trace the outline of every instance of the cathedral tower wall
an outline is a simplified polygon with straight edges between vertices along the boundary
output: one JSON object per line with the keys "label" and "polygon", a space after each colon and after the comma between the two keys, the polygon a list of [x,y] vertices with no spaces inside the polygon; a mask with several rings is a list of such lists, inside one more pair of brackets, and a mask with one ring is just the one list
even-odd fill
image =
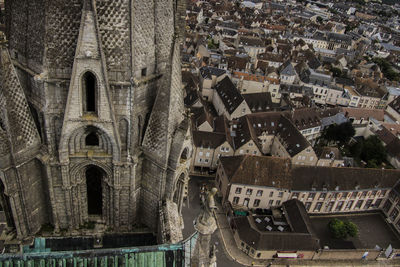
{"label": "cathedral tower wall", "polygon": [[[128,231],[141,224],[156,232],[160,201],[173,198],[182,172],[187,182],[186,162],[178,159],[184,149],[191,145],[187,126],[178,129],[185,118],[182,93],[179,44],[182,14],[182,1],[157,0],[11,0],[6,2],[7,22],[7,34],[12,61],[38,133],[38,146],[25,164],[34,164],[35,172],[31,178],[35,179],[32,196],[32,207],[27,205],[25,211],[32,219],[36,230],[28,229],[22,235],[35,233],[39,225],[49,222],[60,228],[76,229],[85,222],[98,218],[111,229],[118,231]],[[97,180],[101,185],[100,211],[90,211],[88,185],[93,175],[87,172],[94,169],[102,177]],[[0,131],[0,142],[8,146],[7,135]],[[31,183],[26,173],[23,169],[21,173],[23,183]],[[20,188],[15,191],[22,198],[30,193]],[[182,192],[178,192],[175,198],[179,207],[183,198]],[[7,179],[14,176],[12,171],[3,173]],[[40,197],[36,193],[40,191],[47,193]],[[33,161],[34,156],[43,160]],[[178,190],[184,190],[181,182]],[[15,210],[18,218],[22,215]],[[30,214],[35,210],[38,215]]]}

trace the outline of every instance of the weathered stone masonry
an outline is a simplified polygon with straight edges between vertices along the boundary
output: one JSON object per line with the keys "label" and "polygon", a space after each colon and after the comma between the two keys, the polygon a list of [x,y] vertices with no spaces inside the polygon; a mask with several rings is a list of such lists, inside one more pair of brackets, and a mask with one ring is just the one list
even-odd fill
{"label": "weathered stone masonry", "polygon": [[[129,231],[139,224],[144,224],[156,232],[160,201],[174,200],[181,208],[192,148],[189,126],[183,105],[179,44],[182,37],[184,1],[155,0],[11,0],[6,2],[8,49],[2,49],[1,55],[0,128],[0,194],[3,207],[9,207],[9,227],[15,227],[20,238],[36,233],[43,224],[50,223],[58,229],[75,229],[88,220],[99,220],[117,231]],[[102,206],[100,210],[94,209],[88,197]]]}

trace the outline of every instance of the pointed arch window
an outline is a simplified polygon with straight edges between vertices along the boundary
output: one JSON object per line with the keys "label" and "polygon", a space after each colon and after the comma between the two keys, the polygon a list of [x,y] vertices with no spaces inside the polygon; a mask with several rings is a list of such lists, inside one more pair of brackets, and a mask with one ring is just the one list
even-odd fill
{"label": "pointed arch window", "polygon": [[84,112],[95,113],[97,112],[97,80],[94,74],[93,73],[88,71],[82,76],[83,108]]}

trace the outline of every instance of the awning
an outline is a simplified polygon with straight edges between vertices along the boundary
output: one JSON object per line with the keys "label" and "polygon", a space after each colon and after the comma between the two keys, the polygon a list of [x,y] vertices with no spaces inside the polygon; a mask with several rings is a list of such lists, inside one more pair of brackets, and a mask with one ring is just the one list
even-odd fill
{"label": "awning", "polygon": [[280,258],[297,258],[297,253],[277,253],[277,257]]}

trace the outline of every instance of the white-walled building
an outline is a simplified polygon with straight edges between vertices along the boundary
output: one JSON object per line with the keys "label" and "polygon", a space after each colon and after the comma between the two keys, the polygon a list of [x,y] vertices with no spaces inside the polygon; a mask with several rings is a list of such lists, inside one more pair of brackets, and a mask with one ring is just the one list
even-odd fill
{"label": "white-walled building", "polygon": [[289,159],[272,157],[245,156],[225,157],[221,158],[218,167],[215,181],[221,195],[223,203],[228,202],[235,208],[246,208],[250,209],[261,208],[267,209],[279,205],[288,200],[296,198],[304,203],[307,212],[314,213],[348,212],[374,210],[378,210],[382,208],[390,192],[400,178],[400,170],[367,169],[343,167],[297,166],[291,164]]}
{"label": "white-walled building", "polygon": [[226,116],[229,121],[235,118],[238,118],[251,113],[251,111],[243,97],[235,86],[229,78],[230,77],[226,77],[216,85],[213,94],[212,102],[216,111],[217,111],[218,115],[222,115]]}

